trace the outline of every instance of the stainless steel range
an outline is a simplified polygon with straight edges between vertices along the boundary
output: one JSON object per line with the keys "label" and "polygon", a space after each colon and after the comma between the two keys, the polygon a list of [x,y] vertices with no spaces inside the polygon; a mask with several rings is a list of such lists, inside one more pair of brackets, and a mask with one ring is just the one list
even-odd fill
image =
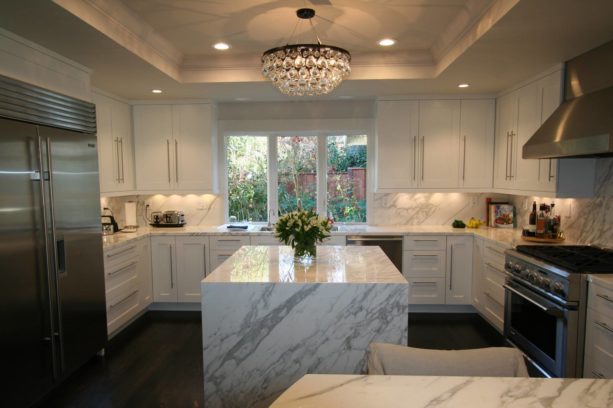
{"label": "stainless steel range", "polygon": [[505,323],[504,332],[506,340],[520,349],[534,367],[544,375],[550,377],[580,377],[582,372],[585,325],[585,313],[587,305],[587,273],[613,273],[613,251],[590,246],[569,246],[519,245],[515,249],[506,251],[505,268],[508,274],[505,286]]}

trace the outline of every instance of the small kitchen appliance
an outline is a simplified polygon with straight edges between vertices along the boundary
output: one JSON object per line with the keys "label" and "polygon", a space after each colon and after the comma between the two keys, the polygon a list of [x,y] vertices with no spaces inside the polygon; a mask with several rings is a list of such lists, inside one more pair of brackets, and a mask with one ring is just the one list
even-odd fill
{"label": "small kitchen appliance", "polygon": [[555,246],[541,245],[519,245],[513,250],[506,250],[505,269],[508,275],[505,284],[505,310],[504,333],[506,341],[520,349],[527,358],[531,366],[547,377],[582,377],[583,354],[586,320],[588,274],[593,273],[604,274],[613,273],[613,251],[592,246],[570,245]]}
{"label": "small kitchen appliance", "polygon": [[119,231],[118,225],[110,209],[105,207],[102,212],[101,216],[101,220],[103,235],[111,235],[114,233]]}
{"label": "small kitchen appliance", "polygon": [[185,225],[185,216],[183,211],[169,210],[162,212],[153,212],[151,216],[150,225],[154,227],[181,227]]}

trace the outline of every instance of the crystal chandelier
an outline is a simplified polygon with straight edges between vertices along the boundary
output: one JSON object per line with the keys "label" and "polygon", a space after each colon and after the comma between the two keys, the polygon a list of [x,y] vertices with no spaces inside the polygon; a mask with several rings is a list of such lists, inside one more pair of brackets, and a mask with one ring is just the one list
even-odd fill
{"label": "crystal chandelier", "polygon": [[315,16],[315,10],[307,8],[303,8],[296,11],[298,17],[309,21],[317,39],[317,44],[291,44],[270,49],[262,54],[262,73],[283,93],[290,96],[311,96],[328,94],[338,86],[351,72],[350,64],[351,58],[350,53],[344,49],[338,47],[322,44],[314,29],[311,19]]}

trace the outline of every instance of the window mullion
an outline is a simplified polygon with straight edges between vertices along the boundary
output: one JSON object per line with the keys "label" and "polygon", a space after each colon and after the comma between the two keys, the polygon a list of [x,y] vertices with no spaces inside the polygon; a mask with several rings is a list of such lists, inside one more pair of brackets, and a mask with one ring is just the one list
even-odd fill
{"label": "window mullion", "polygon": [[327,160],[328,162],[327,153],[327,134],[319,134],[318,137],[317,171],[317,211],[320,215],[325,216],[327,212],[326,203],[327,205]]}
{"label": "window mullion", "polygon": [[269,135],[268,138],[268,213],[270,216],[270,209],[274,210],[274,215],[270,222],[276,222],[278,211],[278,196],[277,192],[278,172],[277,138],[275,135]]}

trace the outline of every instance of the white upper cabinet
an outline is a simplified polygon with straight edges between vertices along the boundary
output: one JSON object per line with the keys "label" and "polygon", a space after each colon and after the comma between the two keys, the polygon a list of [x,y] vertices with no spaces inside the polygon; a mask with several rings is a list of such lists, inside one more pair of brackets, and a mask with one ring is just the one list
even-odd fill
{"label": "white upper cabinet", "polygon": [[144,192],[197,192],[204,193],[215,192],[216,188],[215,177],[213,111],[211,104],[196,104],[192,105],[134,105],[134,125],[136,148],[136,185],[138,190]]}
{"label": "white upper cabinet", "polygon": [[376,170],[377,192],[421,189],[426,190],[439,190],[465,188],[491,188],[493,140],[493,100],[426,100],[424,101],[378,101],[377,118]]}
{"label": "white upper cabinet", "polygon": [[418,183],[420,187],[428,189],[445,188],[454,188],[458,186],[459,141],[460,121],[460,100],[437,100],[435,101],[420,101],[419,110],[419,138],[418,142],[419,150],[418,158],[419,178]]}
{"label": "white upper cabinet", "polygon": [[127,104],[95,92],[92,95],[96,108],[100,188],[102,194],[125,192],[134,190],[134,172],[132,126],[131,117],[131,107]]}
{"label": "white upper cabinet", "polygon": [[494,100],[462,100],[461,105],[460,134],[460,158],[459,187],[478,189],[492,187],[493,177],[494,128],[495,114],[495,105]]}
{"label": "white upper cabinet", "polygon": [[[560,104],[562,100],[562,84],[561,71],[558,71],[542,79],[538,83],[538,91],[540,106],[540,124],[544,123]],[[556,181],[558,161],[555,159],[540,159],[539,164],[538,189],[542,191],[553,192],[556,190]]]}
{"label": "white upper cabinet", "polygon": [[376,177],[378,190],[399,190],[417,188],[417,150],[418,128],[418,115],[419,103],[415,101],[379,101],[377,105],[376,146]]}

